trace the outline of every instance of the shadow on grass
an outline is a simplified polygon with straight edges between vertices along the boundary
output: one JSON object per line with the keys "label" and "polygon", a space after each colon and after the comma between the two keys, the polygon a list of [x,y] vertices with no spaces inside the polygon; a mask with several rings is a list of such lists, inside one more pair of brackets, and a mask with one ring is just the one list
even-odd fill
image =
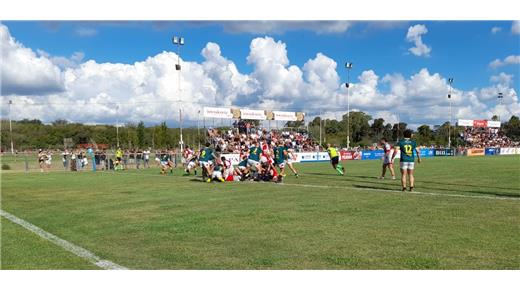
{"label": "shadow on grass", "polygon": [[[421,189],[432,190],[439,194],[447,193],[445,194],[455,193],[463,195],[468,193],[472,193],[477,195],[481,195],[494,196],[501,197],[516,198],[520,200],[520,195],[516,193],[508,193],[510,192],[502,193],[496,193],[483,191],[471,190],[456,190],[445,188],[439,188],[437,187],[435,188],[418,186],[416,184],[415,189],[421,192]],[[400,187],[396,186],[396,188],[392,188],[368,185],[364,185],[354,184],[353,187],[357,188],[372,189],[384,191],[399,191]]]}

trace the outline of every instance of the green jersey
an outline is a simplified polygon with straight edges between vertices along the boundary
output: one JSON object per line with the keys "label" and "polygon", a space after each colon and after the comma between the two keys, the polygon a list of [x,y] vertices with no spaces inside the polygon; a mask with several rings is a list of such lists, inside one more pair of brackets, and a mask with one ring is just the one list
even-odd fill
{"label": "green jersey", "polygon": [[210,148],[206,148],[201,151],[200,158],[199,160],[203,162],[205,162],[209,161],[214,160],[213,150]]}
{"label": "green jersey", "polygon": [[249,153],[249,157],[248,158],[255,161],[260,161],[260,155],[262,152],[261,148],[252,146],[254,147],[250,147]]}
{"label": "green jersey", "polygon": [[245,159],[241,161],[238,165],[238,166],[247,167],[247,159]]}
{"label": "green jersey", "polygon": [[285,157],[286,157],[284,152],[288,151],[286,146],[277,146],[279,147],[274,147],[273,152],[274,150],[275,159],[275,163],[277,164],[281,164],[285,161]]}
{"label": "green jersey", "polygon": [[329,155],[329,156],[331,159],[338,156],[338,154],[336,148],[330,147],[326,149],[328,150],[327,151]]}
{"label": "green jersey", "polygon": [[400,151],[401,156],[400,157],[401,162],[414,162],[415,154],[416,149],[417,145],[415,140],[406,139],[402,139],[398,144]]}

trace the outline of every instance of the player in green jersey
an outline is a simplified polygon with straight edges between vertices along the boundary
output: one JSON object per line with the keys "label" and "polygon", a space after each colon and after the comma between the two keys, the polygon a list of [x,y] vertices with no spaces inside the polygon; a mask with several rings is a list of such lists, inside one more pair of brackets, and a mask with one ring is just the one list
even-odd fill
{"label": "player in green jersey", "polygon": [[[412,131],[408,129],[403,132],[404,139],[400,140],[397,146],[400,151],[400,165],[401,177],[402,191],[406,191],[407,179],[408,175],[410,184],[409,190],[413,192],[414,184],[414,165],[415,157],[417,157],[418,163],[421,163],[420,152],[418,148],[415,140],[411,140],[412,135]],[[394,159],[397,151],[397,147],[392,155],[392,159]]]}

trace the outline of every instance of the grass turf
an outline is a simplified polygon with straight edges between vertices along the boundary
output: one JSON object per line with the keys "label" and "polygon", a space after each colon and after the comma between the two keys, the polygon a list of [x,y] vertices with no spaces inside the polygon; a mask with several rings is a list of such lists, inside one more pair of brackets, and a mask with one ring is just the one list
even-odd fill
{"label": "grass turf", "polygon": [[[282,185],[267,183],[241,183],[207,184],[192,176],[183,177],[178,169],[173,176],[160,176],[157,169],[135,170],[113,173],[99,172],[3,173],[2,178],[2,209],[28,221],[47,231],[87,249],[99,256],[129,268],[142,269],[520,269],[520,197],[519,156],[493,156],[489,157],[463,157],[423,159],[423,163],[416,165],[416,191],[439,195],[428,195],[398,192],[400,185],[398,180],[376,180],[380,170],[380,161],[352,161],[346,163],[346,176],[338,176],[328,163],[296,164],[302,175],[299,179],[289,176]],[[28,250],[41,247],[39,237],[2,219],[1,267],[21,269],[43,268],[84,269],[92,267],[83,261],[50,251]],[[492,197],[486,199],[472,197]]]}

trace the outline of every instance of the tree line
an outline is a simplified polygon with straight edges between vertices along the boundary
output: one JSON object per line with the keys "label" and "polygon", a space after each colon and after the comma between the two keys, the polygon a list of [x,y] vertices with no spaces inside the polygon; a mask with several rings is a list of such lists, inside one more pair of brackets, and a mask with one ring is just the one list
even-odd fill
{"label": "tree line", "polygon": [[[39,120],[24,119],[12,122],[13,141],[15,149],[20,151],[28,149],[47,148],[64,148],[64,140],[70,140],[71,146],[87,143],[107,144],[114,149],[119,144],[123,148],[171,148],[179,146],[180,138],[180,128],[171,128],[164,122],[154,126],[145,126],[143,121],[136,124],[128,123],[118,128],[112,125],[89,125],[78,123],[72,123],[65,120],[57,120],[49,124],[45,124]],[[350,112],[350,134],[351,146],[369,146],[384,137],[389,141],[396,141],[402,137],[404,131],[408,128],[408,124],[401,122],[393,124],[388,123],[382,118],[373,119],[370,115],[363,112]],[[317,142],[321,141],[323,145],[327,143],[332,143],[342,147],[346,146],[348,117],[345,113],[340,120],[316,117],[307,124],[300,122],[287,122],[285,126],[301,131],[308,132]],[[448,144],[448,131],[450,131],[453,146],[462,145],[462,141],[458,136],[464,127],[451,126],[447,122],[433,128],[428,125],[420,125],[415,132],[415,138],[420,145],[431,146],[444,146]],[[205,143],[206,133],[204,128],[192,128],[183,128],[183,139],[185,144],[197,147],[199,143]],[[508,121],[502,123],[502,129],[508,137],[516,141],[520,140],[520,119],[516,116],[512,116]],[[5,120],[1,120],[1,147],[3,151],[10,151],[9,121]],[[492,119],[497,120],[496,115]]]}

